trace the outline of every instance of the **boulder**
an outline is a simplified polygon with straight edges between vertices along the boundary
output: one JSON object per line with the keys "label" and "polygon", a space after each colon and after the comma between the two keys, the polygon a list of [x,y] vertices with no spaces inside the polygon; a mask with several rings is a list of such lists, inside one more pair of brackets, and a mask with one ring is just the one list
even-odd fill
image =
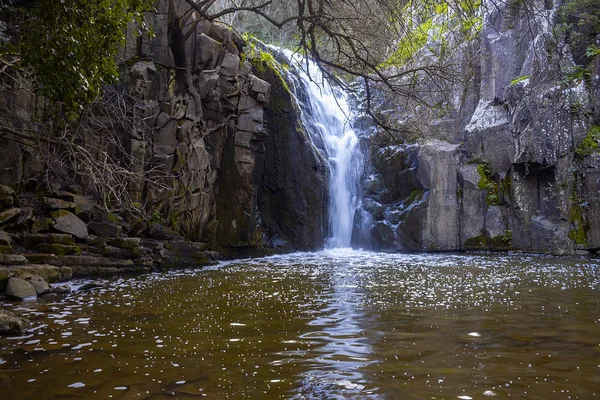
{"label": "boulder", "polygon": [[72,255],[81,253],[81,247],[72,245],[66,245],[53,243],[49,244],[50,243],[44,243],[39,246],[39,250],[44,253],[49,254],[53,254],[57,256]]}
{"label": "boulder", "polygon": [[19,300],[23,300],[37,297],[37,292],[35,287],[30,283],[23,279],[16,277],[10,277],[7,283],[6,291],[6,295],[10,298]]}
{"label": "boulder", "polygon": [[74,243],[73,237],[69,234],[61,234],[51,233],[53,234],[48,234],[45,239],[45,243],[54,244],[69,245],[73,245]]}
{"label": "boulder", "polygon": [[4,310],[0,310],[0,335],[9,335],[22,333],[24,331],[30,326],[31,322],[27,319],[19,317],[12,313],[8,311]]}
{"label": "boulder", "polygon": [[61,267],[59,271],[58,282],[63,282],[71,280],[73,276],[73,269],[70,267]]}
{"label": "boulder", "polygon": [[163,240],[170,239],[171,235],[169,233],[164,227],[163,225],[159,224],[155,224],[153,225],[152,225],[148,232],[148,236],[153,239],[156,240]]}
{"label": "boulder", "polygon": [[8,209],[19,205],[17,197],[15,191],[11,188],[7,186],[0,185],[0,209]]}
{"label": "boulder", "polygon": [[52,292],[57,294],[62,295],[71,293],[72,290],[70,286],[66,284],[64,285],[57,286],[53,288]]}
{"label": "boulder", "polygon": [[59,268],[55,266],[51,265],[37,264],[26,264],[28,265],[13,266],[9,266],[8,269],[12,274],[17,276],[28,275],[37,275],[43,278],[47,282],[56,282],[59,277]]}
{"label": "boulder", "polygon": [[29,254],[23,254],[31,264],[43,264],[56,265],[60,265],[59,259],[60,258],[53,254],[34,253]]}
{"label": "boulder", "polygon": [[0,224],[4,224],[12,221],[21,213],[21,209],[17,208],[13,208],[0,212]]}
{"label": "boulder", "polygon": [[86,239],[88,236],[88,231],[86,226],[84,222],[75,215],[68,211],[60,210],[52,213],[52,217],[55,219],[55,223],[53,227],[57,231],[69,234],[79,239]]}
{"label": "boulder", "polygon": [[46,293],[50,291],[50,287],[48,283],[41,277],[37,275],[24,275],[20,278],[30,283],[36,290],[38,296]]}
{"label": "boulder", "polygon": [[92,282],[80,286],[79,291],[88,291],[90,290],[102,288],[104,286],[100,283]]}
{"label": "boulder", "polygon": [[139,247],[131,248],[122,248],[107,246],[102,249],[102,255],[111,257],[127,259],[128,258],[135,258],[141,256],[141,250]]}

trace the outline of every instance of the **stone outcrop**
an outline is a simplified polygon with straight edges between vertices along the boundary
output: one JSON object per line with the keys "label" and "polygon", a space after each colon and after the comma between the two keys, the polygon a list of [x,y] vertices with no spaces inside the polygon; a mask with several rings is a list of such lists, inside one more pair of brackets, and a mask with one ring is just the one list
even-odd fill
{"label": "stone outcrop", "polygon": [[[205,243],[207,247],[230,257],[298,249],[314,249],[322,247],[326,204],[324,174],[319,170],[321,161],[302,129],[291,96],[278,76],[252,64],[244,52],[245,41],[226,25],[201,19],[183,0],[161,0],[145,19],[155,35],[137,35],[138,28],[132,25],[127,33],[127,42],[120,54],[122,79],[120,84],[110,88],[82,122],[77,144],[89,150],[93,163],[105,164],[107,157],[128,171],[127,181],[113,181],[102,190],[97,179],[84,171],[73,171],[61,163],[55,163],[48,154],[38,157],[45,147],[37,147],[32,133],[29,140],[8,135],[0,138],[1,153],[0,162],[0,182],[14,187],[3,186],[0,195],[0,227],[18,235],[60,233],[71,235],[76,241],[72,243],[41,242],[34,251],[59,257],[85,255],[98,246],[86,247],[98,237],[146,236]],[[5,85],[0,90],[0,122],[12,131],[39,132],[50,127],[37,123],[42,112],[27,90]],[[140,258],[136,250],[107,245],[100,254],[109,259]],[[4,240],[0,242],[0,254],[11,254],[14,248]],[[110,197],[117,193],[127,204],[111,204]],[[59,146],[54,151],[68,159],[74,156]],[[143,206],[143,212],[127,212]],[[41,200],[32,194],[44,194]]]}
{"label": "stone outcrop", "polygon": [[[599,138],[591,135],[600,123],[598,112],[600,56],[588,60],[589,65],[575,66],[569,45],[553,34],[553,19],[560,4],[537,2],[531,6],[540,12],[533,16],[510,3],[496,4],[482,2],[483,27],[477,38],[480,53],[465,54],[463,67],[469,78],[465,83],[449,87],[450,100],[438,99],[444,110],[444,116],[430,114],[423,123],[428,127],[418,145],[377,147],[371,148],[371,166],[365,179],[363,210],[368,212],[374,248],[408,250],[517,250],[540,253],[569,254],[583,253],[594,254],[600,249],[600,155],[596,149],[584,147]],[[589,74],[587,78],[576,72],[584,70]]]}

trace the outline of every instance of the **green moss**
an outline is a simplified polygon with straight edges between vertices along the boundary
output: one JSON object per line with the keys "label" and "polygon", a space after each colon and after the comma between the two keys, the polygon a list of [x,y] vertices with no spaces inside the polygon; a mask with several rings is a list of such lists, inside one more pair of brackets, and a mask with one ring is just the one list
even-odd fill
{"label": "green moss", "polygon": [[489,238],[488,241],[489,249],[492,251],[505,251],[509,250],[509,248],[510,244],[507,244],[505,239],[506,239],[504,234],[500,235]]}
{"label": "green moss", "polygon": [[14,254],[14,249],[10,246],[0,246],[0,254],[4,255],[5,254]]}
{"label": "green moss", "polygon": [[493,179],[490,171],[489,166],[486,162],[482,162],[477,165],[477,170],[480,176],[480,180],[477,185],[479,189],[488,191],[487,192],[486,200],[488,205],[500,205],[500,199],[498,191],[498,186],[497,182]]}
{"label": "green moss", "polygon": [[579,145],[575,148],[575,155],[578,159],[582,159],[598,151],[599,147],[600,137],[600,126],[594,124],[588,131],[586,136]]}
{"label": "green moss", "polygon": [[48,254],[53,254],[57,256],[61,256],[78,254],[82,251],[81,247],[77,246],[70,245],[66,245],[55,243],[44,243],[39,245],[39,250],[42,252]]}
{"label": "green moss", "polygon": [[570,197],[571,202],[571,206],[569,209],[569,221],[574,227],[569,231],[568,236],[575,243],[582,246],[587,246],[587,232],[589,229],[589,221],[585,217],[583,209],[583,203],[577,194]]}
{"label": "green moss", "polygon": [[529,75],[523,75],[525,76],[520,76],[513,79],[510,83],[510,85],[514,85],[515,84],[531,78]]}
{"label": "green moss", "polygon": [[478,236],[472,237],[465,240],[464,245],[465,249],[470,250],[477,250],[486,249],[488,245],[488,238],[484,235],[480,235]]}
{"label": "green moss", "polygon": [[56,218],[63,217],[67,216],[71,214],[69,211],[65,210],[57,210],[51,212],[50,215],[52,218]]}
{"label": "green moss", "polygon": [[504,233],[501,238],[504,244],[508,245],[506,246],[511,246],[513,237],[512,235],[512,231],[507,229]]}
{"label": "green moss", "polygon": [[113,213],[108,213],[107,217],[110,222],[114,223],[118,223],[120,220],[119,216],[117,214]]}
{"label": "green moss", "polygon": [[562,80],[563,84],[567,85],[571,85],[578,84],[583,81],[590,84],[592,79],[591,72],[588,68],[586,68],[579,66],[575,66],[568,70],[564,75]]}
{"label": "green moss", "polygon": [[512,176],[509,174],[507,174],[504,179],[501,179],[500,184],[500,189],[501,193],[503,196],[507,196],[511,194],[512,190]]}
{"label": "green moss", "polygon": [[252,64],[255,70],[260,73],[264,73],[268,70],[272,71],[282,84],[287,91],[291,93],[290,89],[283,75],[288,70],[289,66],[280,63],[274,58],[272,54],[257,47],[262,44],[254,38],[250,36],[245,36],[248,44],[247,49],[243,54],[243,58],[249,60]]}

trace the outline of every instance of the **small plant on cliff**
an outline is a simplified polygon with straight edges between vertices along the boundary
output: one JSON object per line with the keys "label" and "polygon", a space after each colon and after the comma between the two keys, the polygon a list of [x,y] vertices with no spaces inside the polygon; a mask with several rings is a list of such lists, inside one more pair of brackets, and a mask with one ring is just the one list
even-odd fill
{"label": "small plant on cliff", "polygon": [[513,85],[520,82],[524,81],[531,78],[529,77],[531,76],[525,75],[524,76],[520,76],[513,79],[510,83],[512,85]]}
{"label": "small plant on cliff", "polygon": [[510,246],[512,243],[513,238],[511,229],[510,231],[508,228],[504,233],[501,238],[502,242],[507,246]]}
{"label": "small plant on cliff", "polygon": [[478,188],[482,190],[487,190],[487,196],[486,198],[488,205],[500,205],[500,199],[498,191],[498,186],[497,182],[493,179],[489,166],[486,162],[482,162],[477,165],[477,170],[480,176],[480,180],[478,183]]}

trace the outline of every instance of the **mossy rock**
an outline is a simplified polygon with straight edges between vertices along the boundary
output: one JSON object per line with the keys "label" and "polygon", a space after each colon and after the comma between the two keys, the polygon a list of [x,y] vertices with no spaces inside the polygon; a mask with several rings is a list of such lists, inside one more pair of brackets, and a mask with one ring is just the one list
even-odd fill
{"label": "mossy rock", "polygon": [[506,251],[510,250],[510,243],[507,243],[506,236],[504,235],[497,235],[499,236],[495,236],[488,239],[489,250],[494,251]]}
{"label": "mossy rock", "polygon": [[78,246],[67,245],[56,243],[42,243],[39,247],[39,251],[49,254],[53,254],[57,256],[75,255],[81,253],[82,249]]}
{"label": "mossy rock", "polygon": [[14,249],[10,246],[0,246],[0,254],[14,254]]}
{"label": "mossy rock", "polygon": [[488,247],[488,238],[484,235],[480,235],[478,236],[472,237],[465,240],[464,244],[464,248],[467,250],[486,250]]}

